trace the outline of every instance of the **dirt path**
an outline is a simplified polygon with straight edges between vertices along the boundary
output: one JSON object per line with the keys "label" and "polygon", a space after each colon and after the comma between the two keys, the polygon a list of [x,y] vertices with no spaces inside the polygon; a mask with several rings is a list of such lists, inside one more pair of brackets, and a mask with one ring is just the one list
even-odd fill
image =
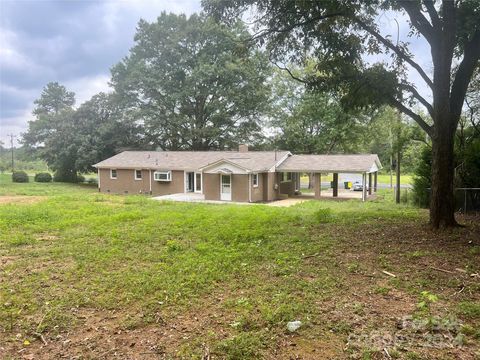
{"label": "dirt path", "polygon": [[10,196],[6,195],[8,196],[0,196],[0,205],[5,204],[29,204],[38,202],[47,198],[46,196]]}

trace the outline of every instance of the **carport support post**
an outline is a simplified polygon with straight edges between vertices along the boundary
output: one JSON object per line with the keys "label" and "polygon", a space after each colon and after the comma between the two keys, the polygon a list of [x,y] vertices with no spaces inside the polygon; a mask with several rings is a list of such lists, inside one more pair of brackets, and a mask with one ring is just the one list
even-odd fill
{"label": "carport support post", "polygon": [[368,175],[369,179],[368,184],[368,194],[371,195],[372,193],[372,173],[369,173]]}
{"label": "carport support post", "polygon": [[338,197],[338,173],[333,173],[333,197]]}
{"label": "carport support post", "polygon": [[378,185],[377,180],[377,176],[378,172],[375,172],[374,175],[374,192],[377,192],[377,183]]}
{"label": "carport support post", "polygon": [[367,194],[366,193],[366,173],[362,173],[362,201],[366,201]]}
{"label": "carport support post", "polygon": [[321,174],[319,173],[315,173],[314,176],[314,190],[316,200],[321,198]]}

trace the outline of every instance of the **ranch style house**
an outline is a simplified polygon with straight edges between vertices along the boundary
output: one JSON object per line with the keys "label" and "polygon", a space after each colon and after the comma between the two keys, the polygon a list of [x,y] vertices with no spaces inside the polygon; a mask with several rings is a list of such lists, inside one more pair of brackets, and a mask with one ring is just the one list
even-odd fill
{"label": "ranch style house", "polygon": [[377,154],[349,155],[295,155],[288,151],[249,151],[248,145],[240,145],[238,151],[124,151],[94,165],[98,172],[98,187],[100,192],[123,194],[146,194],[154,196],[187,193],[195,193],[202,194],[205,200],[244,202],[269,202],[298,194],[300,190],[300,177],[301,173],[314,174],[314,197],[321,198],[321,174],[333,173],[333,197],[338,196],[338,173],[358,174],[362,176],[362,201],[377,188],[377,173],[382,167]]}

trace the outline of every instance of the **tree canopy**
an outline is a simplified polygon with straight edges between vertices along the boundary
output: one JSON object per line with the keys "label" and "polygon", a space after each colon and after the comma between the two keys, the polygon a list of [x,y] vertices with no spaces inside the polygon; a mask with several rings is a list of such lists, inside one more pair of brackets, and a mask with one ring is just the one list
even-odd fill
{"label": "tree canopy", "polygon": [[162,13],[155,23],[139,22],[134,46],[127,57],[112,68],[112,85],[133,117],[143,125],[147,144],[164,149],[190,149],[194,150],[223,149],[239,142],[255,143],[260,134],[259,121],[266,107],[269,93],[266,81],[270,71],[268,60],[262,52],[246,43],[249,35],[243,23],[238,21],[227,27],[219,24],[202,14],[189,16]]}
{"label": "tree canopy", "polygon": [[[295,153],[317,154],[350,153],[360,152],[364,150],[364,140],[367,136],[368,116],[362,112],[346,112],[335,95],[328,92],[316,92],[306,87],[304,83],[297,81],[284,71],[279,70],[274,73],[272,81],[273,97],[270,125],[276,133],[274,141],[277,148],[287,149]],[[293,71],[295,77],[301,77],[308,73],[308,69],[297,69]]]}

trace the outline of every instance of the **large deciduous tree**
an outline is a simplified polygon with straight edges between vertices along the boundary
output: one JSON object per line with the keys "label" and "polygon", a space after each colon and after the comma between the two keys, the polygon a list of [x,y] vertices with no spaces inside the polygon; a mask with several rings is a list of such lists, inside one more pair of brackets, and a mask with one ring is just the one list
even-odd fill
{"label": "large deciduous tree", "polygon": [[45,161],[54,172],[56,181],[76,182],[78,173],[87,172],[93,170],[92,165],[116,153],[121,149],[134,146],[139,142],[136,126],[131,120],[120,111],[122,109],[115,95],[101,93],[94,96],[75,110],[74,106],[76,95],[57,83],[49,83],[44,89],[39,99],[36,100],[33,112],[35,120],[30,121],[27,132],[23,134],[23,143],[39,157]]}
{"label": "large deciduous tree", "polygon": [[[266,42],[266,46],[271,49],[273,58],[301,61],[304,53],[314,54],[318,61],[318,76],[311,79],[312,85],[319,88],[334,87],[344,95],[344,103],[353,106],[364,106],[389,104],[415,120],[432,139],[432,178],[430,212],[430,223],[434,228],[455,226],[453,189],[454,163],[454,136],[464,104],[467,88],[480,56],[480,2],[476,0],[454,0],[343,1],[339,0],[317,1],[265,0],[204,0],[205,10],[226,20],[237,18],[246,9],[252,8],[259,31],[256,38]],[[379,16],[386,11],[399,18],[407,18],[411,36],[423,38],[430,46],[431,65],[427,68],[422,67],[413,54],[414,47],[409,47],[408,43],[396,41],[382,32],[378,25]],[[426,97],[405,75],[406,68],[416,72],[429,89],[430,94]],[[371,65],[365,62],[366,55],[385,54],[391,54],[391,62],[384,61]],[[423,106],[434,121],[431,126],[410,106],[413,102]]]}
{"label": "large deciduous tree", "polygon": [[248,45],[246,41],[250,36],[242,22],[237,21],[230,27],[223,26],[201,14],[189,16],[162,13],[154,23],[139,21],[135,43],[128,56],[112,68],[112,84],[124,103],[128,105],[127,109],[145,129],[146,141],[152,146],[170,150],[189,149],[194,150],[223,149],[240,142],[254,143],[260,132],[259,120],[267,103],[268,95],[267,79],[269,72],[269,60],[257,49]]}
{"label": "large deciduous tree", "polygon": [[75,126],[75,142],[77,150],[77,155],[75,161],[75,168],[80,172],[84,172],[93,171],[92,165],[114,155],[122,150],[138,148],[141,141],[141,136],[138,127],[135,123],[128,115],[123,113],[123,105],[119,103],[117,94],[100,93],[95,95],[89,100],[83,103],[76,111],[73,117]]}
{"label": "large deciduous tree", "polygon": [[35,106],[33,113],[35,120],[29,121],[27,132],[23,134],[23,142],[28,149],[34,149],[37,155],[49,165],[56,173],[56,178],[62,181],[74,182],[77,178],[77,173],[74,168],[75,156],[76,153],[72,146],[71,138],[73,134],[73,119],[75,99],[75,94],[56,82],[51,82],[46,85],[38,99],[34,101]]}

